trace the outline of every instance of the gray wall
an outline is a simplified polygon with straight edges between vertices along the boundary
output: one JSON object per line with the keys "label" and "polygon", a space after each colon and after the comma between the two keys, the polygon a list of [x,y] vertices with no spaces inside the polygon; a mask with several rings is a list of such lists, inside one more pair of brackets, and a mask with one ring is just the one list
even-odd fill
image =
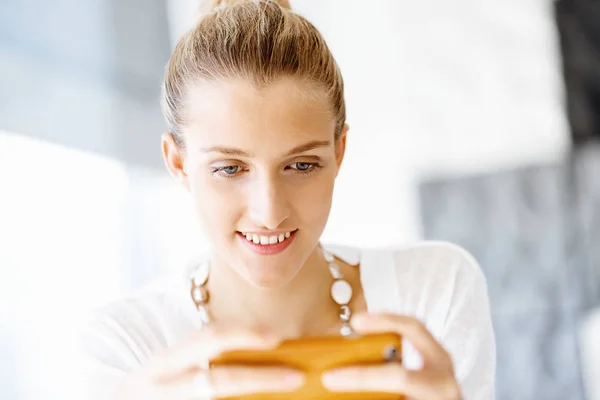
{"label": "gray wall", "polygon": [[585,398],[582,386],[577,334],[583,315],[592,308],[600,306],[600,181],[600,148],[591,146],[559,165],[534,166],[468,178],[431,180],[421,185],[421,205],[426,238],[451,240],[465,246],[478,258],[487,277],[498,347],[497,400],[539,399],[544,400],[565,399],[580,400]]}
{"label": "gray wall", "polygon": [[161,78],[170,50],[167,22],[164,0],[57,0],[52,2],[37,0],[3,0],[0,5],[0,129],[16,132],[109,156],[131,163],[154,167],[161,166],[158,141],[164,126],[158,103]]}

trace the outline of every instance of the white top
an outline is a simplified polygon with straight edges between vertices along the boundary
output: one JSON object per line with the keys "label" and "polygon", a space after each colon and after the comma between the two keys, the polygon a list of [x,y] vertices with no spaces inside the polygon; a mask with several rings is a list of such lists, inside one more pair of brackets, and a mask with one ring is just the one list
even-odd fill
{"label": "white top", "polygon": [[[383,311],[414,316],[423,321],[434,336],[450,353],[454,361],[456,376],[461,385],[465,400],[494,400],[494,382],[496,351],[485,278],[478,264],[470,254],[455,245],[439,242],[423,242],[409,247],[392,249],[362,250],[343,247],[325,246],[327,250],[350,264],[360,263],[361,280],[368,311]],[[89,392],[85,398],[109,399],[111,393],[125,376],[160,349],[174,345],[202,325],[189,293],[189,281],[186,275],[181,275],[146,289],[132,297],[119,301],[93,313],[83,336],[86,387]],[[420,356],[409,343],[405,343],[403,355],[405,365],[410,368],[419,368],[422,362]]]}

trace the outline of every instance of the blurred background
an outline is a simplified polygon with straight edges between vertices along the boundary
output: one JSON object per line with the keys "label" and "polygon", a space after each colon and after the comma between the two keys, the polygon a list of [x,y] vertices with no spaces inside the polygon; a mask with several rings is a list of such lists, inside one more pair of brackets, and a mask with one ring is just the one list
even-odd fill
{"label": "blurred background", "polygon": [[[600,3],[589,0],[419,0],[295,0],[292,6],[312,21],[325,36],[345,76],[350,134],[347,158],[337,184],[334,204],[323,242],[369,247],[404,244],[423,239],[449,240],[464,246],[478,258],[487,277],[498,346],[497,398],[501,400],[538,399],[600,400],[600,313],[600,219]],[[74,315],[140,287],[167,270],[178,268],[207,244],[198,230],[186,195],[167,175],[160,156],[159,137],[165,127],[159,108],[160,82],[169,54],[181,34],[195,21],[198,0],[0,0],[0,395],[0,399],[60,399],[59,389],[69,382],[56,371],[68,363],[69,328]]]}

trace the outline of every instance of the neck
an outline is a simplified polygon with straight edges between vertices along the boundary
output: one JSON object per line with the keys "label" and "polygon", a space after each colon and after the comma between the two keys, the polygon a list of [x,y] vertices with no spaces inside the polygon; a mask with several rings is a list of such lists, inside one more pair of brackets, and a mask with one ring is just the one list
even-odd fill
{"label": "neck", "polygon": [[208,288],[211,294],[210,310],[215,320],[231,323],[268,328],[282,337],[292,337],[309,336],[330,333],[338,321],[338,307],[330,297],[330,288],[333,281],[327,264],[319,248],[317,247],[293,280],[284,287],[273,289],[256,288],[250,284],[231,268],[223,265],[212,268]]}

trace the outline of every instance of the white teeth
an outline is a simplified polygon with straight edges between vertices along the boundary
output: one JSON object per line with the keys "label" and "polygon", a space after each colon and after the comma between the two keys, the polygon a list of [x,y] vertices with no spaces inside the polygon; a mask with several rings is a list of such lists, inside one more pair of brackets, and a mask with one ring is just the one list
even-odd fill
{"label": "white teeth", "polygon": [[277,236],[264,236],[256,234],[240,232],[247,240],[256,244],[267,245],[271,245],[283,242],[286,239],[291,237],[291,232],[282,233]]}

